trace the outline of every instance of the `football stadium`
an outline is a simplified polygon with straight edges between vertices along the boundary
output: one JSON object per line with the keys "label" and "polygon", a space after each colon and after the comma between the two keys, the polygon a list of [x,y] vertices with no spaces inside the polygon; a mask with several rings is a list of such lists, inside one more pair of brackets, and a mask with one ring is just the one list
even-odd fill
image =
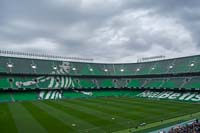
{"label": "football stadium", "polygon": [[0,0],[0,133],[200,133],[200,19],[200,0]]}
{"label": "football stadium", "polygon": [[195,129],[199,131],[199,127],[198,118],[200,118],[200,78],[199,74],[200,70],[200,55],[194,56],[162,60],[146,62],[142,62],[125,64],[108,64],[88,62],[78,62],[66,61],[65,57],[36,55],[25,53],[18,53],[6,51],[1,51],[0,62],[1,62],[0,71],[0,131],[7,133],[17,132],[21,133],[26,132],[70,132],[68,133],[77,132],[83,133],[86,132],[95,133],[93,132],[103,133],[114,132],[118,133],[141,132],[148,132],[155,131],[178,124],[186,122],[197,121],[197,125]]}

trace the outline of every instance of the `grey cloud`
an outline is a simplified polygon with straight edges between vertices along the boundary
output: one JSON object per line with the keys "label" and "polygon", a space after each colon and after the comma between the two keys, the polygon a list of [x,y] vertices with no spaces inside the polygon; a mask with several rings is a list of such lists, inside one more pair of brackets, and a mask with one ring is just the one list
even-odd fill
{"label": "grey cloud", "polygon": [[0,0],[0,42],[1,48],[6,49],[18,50],[17,45],[23,51],[43,52],[47,53],[46,46],[38,47],[41,45],[39,44],[52,46],[48,49],[53,54],[57,54],[69,56],[93,57],[96,61],[105,62],[132,62],[141,56],[151,56],[165,54],[176,57],[177,56],[184,56],[194,54],[199,54],[198,52],[200,48],[200,40],[198,36],[200,33],[200,7],[200,0],[183,0],[179,1],[169,0],[109,0],[105,1],[101,0],[45,0]]}

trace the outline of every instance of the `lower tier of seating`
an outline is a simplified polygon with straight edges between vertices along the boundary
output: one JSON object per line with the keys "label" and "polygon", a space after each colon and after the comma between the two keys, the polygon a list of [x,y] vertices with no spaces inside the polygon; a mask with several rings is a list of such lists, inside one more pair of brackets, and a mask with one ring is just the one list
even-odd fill
{"label": "lower tier of seating", "polygon": [[126,88],[143,89],[141,88],[150,89],[169,89],[167,90],[175,89],[196,90],[200,90],[200,76],[186,77],[175,77],[153,78],[91,78],[79,78],[60,76],[46,76],[34,77],[12,76],[0,76],[0,91],[3,90],[33,90],[38,89],[42,90],[49,89],[91,89],[122,88]]}
{"label": "lower tier of seating", "polygon": [[90,90],[72,90],[68,91],[64,90],[47,90],[39,91],[36,92],[34,91],[5,92],[1,92],[0,95],[0,102],[15,102],[22,101],[47,100],[65,99],[84,98],[88,98],[107,97],[132,97],[143,98],[164,99],[181,101],[192,102],[200,102],[200,92],[184,91],[170,91],[144,90],[139,90],[135,89],[137,90]]}

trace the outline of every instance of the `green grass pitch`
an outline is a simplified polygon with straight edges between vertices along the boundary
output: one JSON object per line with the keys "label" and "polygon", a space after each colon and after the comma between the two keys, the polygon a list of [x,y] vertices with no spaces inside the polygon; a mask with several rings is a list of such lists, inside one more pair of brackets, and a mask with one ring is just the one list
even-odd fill
{"label": "green grass pitch", "polygon": [[0,133],[13,133],[17,132],[22,133],[62,133],[66,132],[71,133],[75,132],[86,133],[96,133],[113,132],[130,128],[136,127],[142,123],[146,123],[148,124],[189,114],[199,112],[200,110],[200,106],[196,104],[176,102],[153,100],[142,99],[123,97],[114,98],[101,98],[79,99],[74,99],[51,101],[52,100],[46,101],[20,102],[16,103],[0,103]]}

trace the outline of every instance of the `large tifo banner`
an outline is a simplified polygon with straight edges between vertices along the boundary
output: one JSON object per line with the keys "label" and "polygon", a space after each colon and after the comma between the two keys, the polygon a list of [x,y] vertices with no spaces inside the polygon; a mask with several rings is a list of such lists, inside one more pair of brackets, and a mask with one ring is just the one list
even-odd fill
{"label": "large tifo banner", "polygon": [[157,92],[149,91],[145,91],[143,92],[138,94],[137,97],[146,98],[164,99],[174,100],[185,101],[200,102],[200,93],[184,92],[186,93],[177,92],[169,91]]}

